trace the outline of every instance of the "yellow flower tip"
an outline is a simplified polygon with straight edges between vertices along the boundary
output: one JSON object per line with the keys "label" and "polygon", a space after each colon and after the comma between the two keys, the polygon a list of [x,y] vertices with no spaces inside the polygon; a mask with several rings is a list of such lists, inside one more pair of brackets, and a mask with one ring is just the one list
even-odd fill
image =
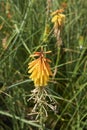
{"label": "yellow flower tip", "polygon": [[65,15],[61,13],[64,12],[64,9],[60,9],[55,11],[52,13],[52,17],[53,15],[51,22],[54,23],[54,27],[57,28],[63,24],[65,20]]}
{"label": "yellow flower tip", "polygon": [[64,9],[59,9],[51,13],[51,16],[56,15],[60,14],[58,13],[63,13],[64,11]]}
{"label": "yellow flower tip", "polygon": [[53,51],[47,51],[43,53],[48,54],[52,52]]}
{"label": "yellow flower tip", "polygon": [[63,14],[59,14],[58,16],[60,17],[58,18],[65,19],[65,15]]}
{"label": "yellow flower tip", "polygon": [[36,54],[40,57],[36,59],[28,64],[28,70],[29,68],[28,73],[30,73],[30,77],[28,78],[30,78],[34,81],[34,85],[37,87],[46,86],[49,80],[49,76],[52,76],[51,68],[50,67],[49,62],[52,62],[50,60],[44,57],[45,52],[46,53],[50,53],[51,51],[46,52],[40,51],[42,52],[37,52],[33,54],[36,56],[35,54]]}
{"label": "yellow flower tip", "polygon": [[57,22],[58,18],[58,15],[55,15],[52,19],[51,21],[54,23]]}
{"label": "yellow flower tip", "polygon": [[40,52],[36,52],[33,54],[29,56],[32,57],[39,56],[40,54]]}
{"label": "yellow flower tip", "polygon": [[56,28],[59,26],[60,26],[64,23],[65,19],[65,15],[63,14],[60,14],[53,16],[52,20],[51,20],[54,24]]}
{"label": "yellow flower tip", "polygon": [[47,58],[45,58],[44,61],[46,61],[50,63],[51,63],[51,60]]}

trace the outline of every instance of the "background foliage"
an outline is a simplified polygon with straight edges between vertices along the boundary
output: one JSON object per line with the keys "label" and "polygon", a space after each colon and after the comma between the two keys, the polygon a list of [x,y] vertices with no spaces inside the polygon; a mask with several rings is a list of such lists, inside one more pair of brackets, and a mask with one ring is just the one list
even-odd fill
{"label": "background foliage", "polygon": [[[65,24],[62,30],[61,35],[63,43],[60,54],[59,53],[58,48],[55,44],[55,39],[52,32],[47,41],[44,42],[44,31],[46,24],[47,20],[46,7],[47,1],[45,0],[0,0],[0,130],[28,130],[39,129],[40,125],[35,121],[33,115],[29,116],[29,114],[33,108],[33,101],[29,102],[27,101],[31,93],[34,88],[33,82],[29,78],[27,71],[28,64],[31,60],[29,56],[35,51],[39,49],[42,44],[47,50],[51,50],[52,54],[48,57],[52,60],[51,64],[53,73],[54,73],[56,67],[56,74],[54,78],[49,81],[48,88],[52,91],[51,96],[57,101],[58,105],[56,111],[49,111],[48,116],[45,122],[45,130],[87,130],[87,70],[87,14],[87,2],[84,0],[52,0],[52,7],[51,12],[61,8],[66,3],[66,8],[64,14],[66,15],[66,19]],[[51,30],[53,27],[50,19],[48,23]]]}

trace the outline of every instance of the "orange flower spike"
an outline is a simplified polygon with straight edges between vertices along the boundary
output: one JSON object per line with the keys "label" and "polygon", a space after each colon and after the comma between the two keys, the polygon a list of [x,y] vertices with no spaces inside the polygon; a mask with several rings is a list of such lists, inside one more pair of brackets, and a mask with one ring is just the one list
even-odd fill
{"label": "orange flower spike", "polygon": [[36,52],[32,55],[30,56],[38,56],[40,57],[36,59],[28,64],[28,69],[29,69],[28,73],[31,73],[30,77],[34,82],[35,87],[39,87],[46,86],[49,80],[49,76],[52,76],[52,74],[50,66],[48,62],[51,62],[49,59],[45,58],[44,54],[47,54],[51,52],[52,51],[43,52],[43,50],[40,51],[42,52]]}

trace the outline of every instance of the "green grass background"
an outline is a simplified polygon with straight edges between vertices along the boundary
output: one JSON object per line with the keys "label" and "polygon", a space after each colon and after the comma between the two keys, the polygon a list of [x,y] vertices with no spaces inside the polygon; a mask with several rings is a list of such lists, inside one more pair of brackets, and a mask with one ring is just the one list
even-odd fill
{"label": "green grass background", "polygon": [[[44,30],[46,25],[47,19],[46,11],[47,1],[45,0],[0,0],[0,130],[36,130],[40,129],[40,124],[35,121],[33,115],[29,116],[28,115],[33,108],[33,103],[27,101],[28,97],[30,96],[31,92],[34,88],[33,82],[28,78],[29,76],[27,72],[28,70],[28,63],[31,61],[30,54],[40,49],[41,45],[47,50],[51,50],[52,52],[51,56],[48,56],[52,62],[51,65],[52,71],[53,73],[56,67],[57,71],[54,79],[49,82],[48,87],[52,92],[51,95],[57,102],[58,106],[57,107],[57,112],[49,111],[48,116],[45,120],[45,130],[87,130],[87,4],[86,0],[52,0],[51,12],[57,9],[61,8],[61,4],[64,2],[68,3],[64,13],[66,17],[65,23],[61,33],[61,36],[63,43],[60,54],[59,53],[58,49],[55,45],[56,42],[53,33],[48,37],[47,41],[44,42]],[[51,29],[53,28],[53,24],[51,22],[51,15],[48,23]],[[83,37],[82,41],[80,37]],[[10,13],[8,16],[8,11]],[[82,48],[79,46],[82,45]]]}

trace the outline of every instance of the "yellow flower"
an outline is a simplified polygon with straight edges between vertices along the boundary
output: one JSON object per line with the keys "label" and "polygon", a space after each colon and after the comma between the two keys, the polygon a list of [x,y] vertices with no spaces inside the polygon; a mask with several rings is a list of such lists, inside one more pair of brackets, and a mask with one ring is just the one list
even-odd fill
{"label": "yellow flower", "polygon": [[52,23],[53,22],[55,26],[56,24],[58,28],[60,26],[64,23],[65,19],[65,15],[61,13],[61,12],[65,11],[61,9],[59,10],[58,10],[52,13],[52,17],[53,15],[52,19]]}
{"label": "yellow flower", "polygon": [[55,23],[57,23],[60,27],[62,25],[65,20],[65,15],[63,14],[57,14],[59,15],[55,15],[52,19],[52,22]]}
{"label": "yellow flower", "polygon": [[30,77],[34,82],[35,87],[41,87],[46,86],[49,80],[49,76],[53,75],[52,74],[51,69],[49,63],[50,62],[52,62],[50,60],[44,57],[44,54],[49,53],[50,53],[50,51],[46,52],[40,51],[42,52],[38,52],[34,53],[35,54],[30,56],[38,56],[40,57],[36,59],[28,64],[28,69],[29,69],[28,73],[31,73]]}

